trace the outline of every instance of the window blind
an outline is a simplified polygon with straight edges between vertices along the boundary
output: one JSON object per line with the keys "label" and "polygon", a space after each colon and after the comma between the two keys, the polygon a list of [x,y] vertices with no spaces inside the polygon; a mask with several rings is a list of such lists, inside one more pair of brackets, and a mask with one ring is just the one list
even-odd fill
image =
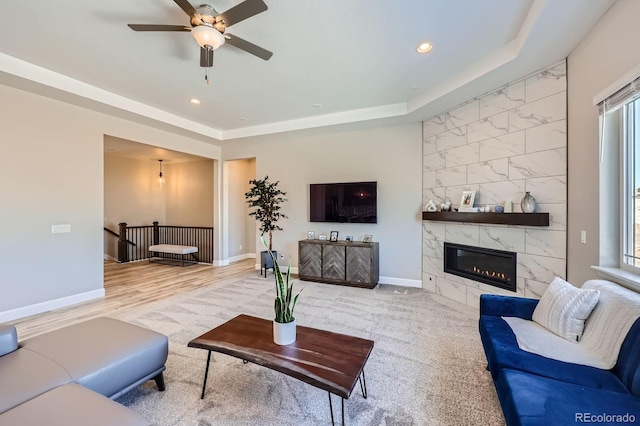
{"label": "window blind", "polygon": [[614,111],[626,104],[640,98],[640,77],[638,77],[598,103],[599,115]]}
{"label": "window blind", "polygon": [[640,77],[636,77],[616,91],[604,98],[597,104],[599,112],[601,118],[600,123],[599,148],[599,159],[602,163],[604,155],[604,144],[605,130],[607,123],[607,114],[616,110],[623,106],[640,98]]}

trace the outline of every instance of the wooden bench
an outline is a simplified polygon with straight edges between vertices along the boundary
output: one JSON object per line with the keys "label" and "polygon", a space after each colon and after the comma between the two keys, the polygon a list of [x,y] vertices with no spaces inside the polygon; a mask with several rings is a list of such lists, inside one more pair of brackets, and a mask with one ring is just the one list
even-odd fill
{"label": "wooden bench", "polygon": [[[167,244],[160,244],[156,245],[149,246],[149,262],[152,262],[155,257],[157,262],[181,262],[182,266],[185,266],[185,261],[189,264],[193,264],[198,263],[197,252],[198,254],[198,248],[194,246],[175,245]],[[159,256],[154,256],[153,253],[160,253],[180,256],[180,259],[170,258]],[[190,254],[195,260],[188,260],[184,259]]]}

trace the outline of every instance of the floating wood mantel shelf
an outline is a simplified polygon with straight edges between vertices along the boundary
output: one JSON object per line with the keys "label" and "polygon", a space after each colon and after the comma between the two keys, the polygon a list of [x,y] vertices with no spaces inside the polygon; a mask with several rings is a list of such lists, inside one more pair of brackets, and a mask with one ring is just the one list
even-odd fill
{"label": "floating wood mantel shelf", "polygon": [[549,213],[496,213],[492,212],[488,213],[472,212],[422,212],[423,220],[475,223],[497,224],[512,225],[537,226],[549,226]]}

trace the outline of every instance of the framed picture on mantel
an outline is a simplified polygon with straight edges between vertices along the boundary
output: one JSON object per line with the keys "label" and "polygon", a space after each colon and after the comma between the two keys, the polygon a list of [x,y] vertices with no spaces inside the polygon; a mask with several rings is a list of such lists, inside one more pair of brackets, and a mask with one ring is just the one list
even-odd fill
{"label": "framed picture on mantel", "polygon": [[476,191],[463,191],[460,203],[460,207],[473,207],[475,199],[476,193]]}

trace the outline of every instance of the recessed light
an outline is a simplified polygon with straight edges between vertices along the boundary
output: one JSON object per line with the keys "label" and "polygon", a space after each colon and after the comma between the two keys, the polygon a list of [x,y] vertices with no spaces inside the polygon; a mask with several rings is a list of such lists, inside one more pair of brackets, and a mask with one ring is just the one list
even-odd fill
{"label": "recessed light", "polygon": [[317,108],[322,106],[322,104],[318,103],[316,103],[312,105],[314,108]]}
{"label": "recessed light", "polygon": [[202,103],[201,102],[199,99],[195,98],[191,98],[189,102],[192,104],[198,105]]}
{"label": "recessed light", "polygon": [[431,43],[427,42],[422,42],[416,49],[417,52],[422,53],[426,53],[432,50],[433,46]]}

